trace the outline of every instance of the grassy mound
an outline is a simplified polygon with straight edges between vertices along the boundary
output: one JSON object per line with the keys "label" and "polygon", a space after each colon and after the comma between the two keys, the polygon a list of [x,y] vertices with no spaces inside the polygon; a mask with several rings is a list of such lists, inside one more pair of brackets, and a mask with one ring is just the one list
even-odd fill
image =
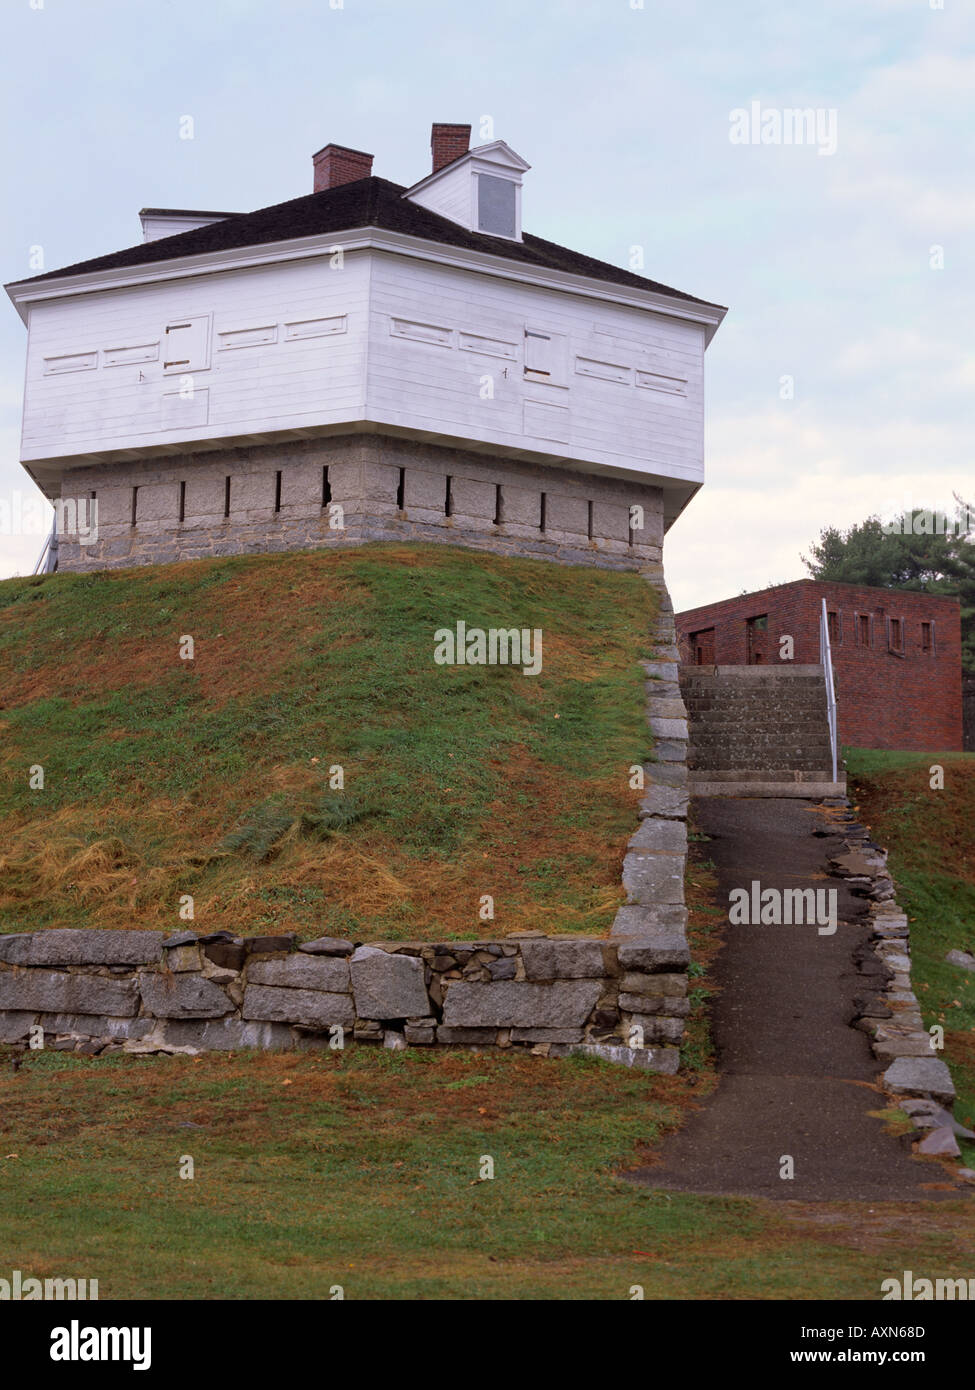
{"label": "grassy mound", "polygon": [[[889,863],[897,885],[898,902],[910,915],[912,979],[926,1028],[938,1023],[945,1028],[943,1057],[950,1067],[959,1094],[955,1112],[972,1127],[975,1116],[975,975],[945,962],[945,954],[954,948],[975,951],[975,754],[919,753],[852,749],[844,750],[855,801],[875,840],[889,851]],[[938,791],[930,786],[934,765],[944,768],[944,788]],[[975,1166],[975,1145],[962,1145],[968,1162]]]}
{"label": "grassy mound", "polygon": [[[181,928],[180,901],[191,895],[197,930],[326,933],[376,938],[459,937],[528,928],[593,932],[607,930],[619,901],[622,854],[636,819],[628,769],[650,754],[639,658],[648,656],[654,592],[640,577],[419,545],[379,545],[336,553],[315,552],[215,560],[87,575],[57,575],[0,582],[0,929],[10,932],[58,926]],[[469,627],[542,629],[543,669],[534,677],[511,665],[437,665],[433,633],[460,621]],[[495,921],[478,916],[482,895],[494,898]],[[180,658],[183,638],[193,638],[194,659]],[[43,768],[43,787],[31,787],[31,769]]]}

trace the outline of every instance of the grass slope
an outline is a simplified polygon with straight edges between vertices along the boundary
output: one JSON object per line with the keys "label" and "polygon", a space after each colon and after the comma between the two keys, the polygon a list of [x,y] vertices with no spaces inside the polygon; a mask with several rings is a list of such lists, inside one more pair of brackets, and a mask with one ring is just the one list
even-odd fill
{"label": "grass slope", "polygon": [[[646,656],[655,594],[640,577],[414,544],[219,560],[87,575],[58,575],[0,582],[0,930],[13,931],[58,926],[179,928],[180,895],[193,895],[196,928],[398,938],[484,934],[477,907],[483,894],[495,897],[496,930],[604,931],[621,899],[621,856],[636,822],[627,769],[650,754],[639,658]],[[470,627],[542,629],[544,662],[537,677],[510,666],[440,666],[433,662],[434,632],[462,620]],[[43,790],[29,788],[29,768],[43,766]],[[180,659],[180,639],[194,638],[195,659]],[[343,767],[344,789],[329,785],[333,766]]]}
{"label": "grass slope", "polygon": [[[899,903],[910,915],[912,979],[926,1028],[938,1023],[945,1028],[944,1059],[950,1067],[959,1093],[955,1113],[973,1129],[975,1124],[975,975],[944,962],[949,949],[975,950],[975,754],[919,753],[850,749],[844,752],[855,801],[875,840],[888,850]],[[944,788],[938,791],[930,786],[935,764],[944,769]],[[967,1163],[975,1168],[975,1144],[962,1144]]]}

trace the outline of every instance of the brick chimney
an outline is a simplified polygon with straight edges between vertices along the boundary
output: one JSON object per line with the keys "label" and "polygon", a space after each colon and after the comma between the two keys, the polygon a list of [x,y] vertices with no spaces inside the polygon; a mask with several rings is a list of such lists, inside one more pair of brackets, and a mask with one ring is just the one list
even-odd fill
{"label": "brick chimney", "polygon": [[313,156],[314,178],[313,191],[317,192],[329,189],[370,176],[372,171],[373,155],[334,144],[328,144]]}
{"label": "brick chimney", "polygon": [[454,160],[468,152],[470,143],[471,125],[433,123],[431,133],[432,172],[435,173]]}

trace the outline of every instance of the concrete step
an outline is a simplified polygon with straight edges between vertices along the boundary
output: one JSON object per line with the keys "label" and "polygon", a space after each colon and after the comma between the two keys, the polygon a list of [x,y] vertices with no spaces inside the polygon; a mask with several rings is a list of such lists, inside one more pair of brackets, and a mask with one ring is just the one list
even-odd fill
{"label": "concrete step", "polygon": [[840,797],[846,795],[846,783],[845,776],[835,782],[831,780],[831,772],[827,772],[820,780],[799,782],[788,780],[788,774],[782,774],[777,778],[771,773],[766,780],[751,780],[737,779],[721,780],[692,778],[688,785],[692,797],[719,797],[802,798],[816,800],[833,797]]}

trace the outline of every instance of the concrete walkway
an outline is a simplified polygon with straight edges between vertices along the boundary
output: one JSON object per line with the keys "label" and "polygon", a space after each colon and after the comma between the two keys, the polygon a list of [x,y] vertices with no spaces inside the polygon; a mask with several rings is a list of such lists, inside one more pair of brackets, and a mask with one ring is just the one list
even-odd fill
{"label": "concrete walkway", "polygon": [[[715,964],[720,993],[714,997],[713,1030],[718,1053],[719,1086],[677,1134],[662,1143],[659,1163],[626,1175],[651,1187],[706,1193],[754,1195],[783,1200],[928,1199],[953,1196],[924,1186],[947,1181],[941,1167],[913,1159],[908,1149],[867,1112],[883,1108],[885,1099],[873,1086],[881,1074],[864,1033],[849,1027],[858,982],[852,951],[868,939],[864,900],[852,897],[842,879],[828,877],[827,855],[840,852],[843,837],[833,834],[825,809],[803,799],[699,799],[692,804],[697,829],[713,837],[705,849],[717,867],[718,902],[727,913],[730,890],[760,881],[762,888],[836,888],[840,924],[834,935],[819,935],[816,926],[725,926],[726,942]],[[786,1181],[778,1175],[784,1154],[793,1158],[795,1178]]]}

